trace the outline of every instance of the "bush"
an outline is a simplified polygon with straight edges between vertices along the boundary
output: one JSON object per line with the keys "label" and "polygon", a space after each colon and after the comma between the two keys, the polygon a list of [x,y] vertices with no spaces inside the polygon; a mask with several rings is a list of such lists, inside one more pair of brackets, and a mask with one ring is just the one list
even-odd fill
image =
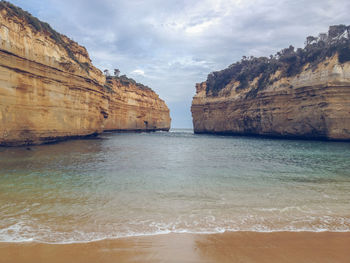
{"label": "bush", "polygon": [[239,85],[236,90],[239,91],[249,87],[249,82],[259,77],[256,87],[251,87],[247,96],[255,96],[259,90],[262,90],[269,85],[273,84],[276,79],[271,79],[271,77],[277,70],[281,70],[281,77],[291,77],[300,73],[308,63],[314,69],[320,63],[328,58],[338,54],[339,63],[344,63],[350,61],[350,42],[349,38],[350,30],[350,26],[339,25],[330,27],[328,34],[320,34],[319,38],[308,36],[305,48],[299,48],[295,51],[293,46],[283,49],[274,56],[266,57],[250,57],[248,58],[244,56],[242,60],[231,65],[227,68],[221,71],[213,72],[209,74],[206,82],[207,86],[207,93],[215,96],[229,83],[233,80],[240,81]]}
{"label": "bush", "polygon": [[50,38],[54,40],[56,44],[62,47],[66,50],[68,56],[74,61],[83,69],[89,74],[88,67],[79,61],[71,50],[69,46],[65,42],[62,35],[54,30],[49,24],[41,21],[35,17],[33,17],[30,13],[25,11],[18,7],[6,1],[0,1],[0,10],[5,9],[10,17],[17,17],[23,20],[36,32],[48,34]]}
{"label": "bush", "polygon": [[125,75],[118,76],[116,75],[114,76],[107,76],[106,79],[106,84],[104,85],[111,86],[113,83],[113,79],[118,81],[125,86],[128,86],[132,84],[136,86],[137,87],[142,90],[149,91],[153,92],[153,90],[147,86],[144,85],[135,81],[134,79],[130,78]]}
{"label": "bush", "polygon": [[338,58],[340,63],[344,63],[350,61],[350,50],[349,46],[347,46],[339,48],[338,54],[339,52],[339,56]]}

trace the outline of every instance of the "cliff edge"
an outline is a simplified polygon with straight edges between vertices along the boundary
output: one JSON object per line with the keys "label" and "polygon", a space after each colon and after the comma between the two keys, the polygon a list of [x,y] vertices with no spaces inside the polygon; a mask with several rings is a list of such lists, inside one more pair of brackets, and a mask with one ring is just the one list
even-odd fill
{"label": "cliff edge", "polygon": [[109,131],[113,131],[117,130],[122,131],[140,131],[155,131],[159,130],[168,131],[170,127],[170,123],[169,110],[164,101],[160,99],[158,95],[153,90],[148,87],[136,82],[132,79],[128,78],[125,75],[120,77],[107,77],[107,81],[106,85],[111,95],[109,98],[109,111],[110,115],[106,122],[104,130]]}
{"label": "cliff edge", "polygon": [[150,89],[145,89],[138,85],[124,84],[120,81],[113,81],[112,86],[101,71],[93,66],[85,48],[54,30],[46,23],[42,22],[25,11],[5,1],[0,1],[0,145],[11,146],[46,143],[67,138],[85,136],[101,133],[106,130],[169,130],[170,126],[169,110],[164,102]]}
{"label": "cliff edge", "polygon": [[350,140],[350,26],[338,25],[340,26],[331,26],[328,33],[321,34],[317,37],[309,36],[306,41],[306,47],[295,50],[293,45],[279,52],[274,56],[257,58],[253,57],[245,57],[239,62],[233,64],[224,70],[212,73],[208,75],[207,81],[196,85],[196,91],[191,108],[195,133],[209,133],[270,136],[292,138],[341,140]]}

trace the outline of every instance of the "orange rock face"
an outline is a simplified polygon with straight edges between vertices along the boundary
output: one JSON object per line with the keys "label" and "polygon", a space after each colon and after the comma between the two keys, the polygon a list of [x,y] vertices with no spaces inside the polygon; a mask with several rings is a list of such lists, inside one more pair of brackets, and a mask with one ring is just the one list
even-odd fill
{"label": "orange rock face", "polygon": [[124,85],[114,80],[110,91],[105,89],[106,79],[102,72],[93,66],[85,48],[57,32],[46,29],[46,24],[41,24],[44,29],[39,30],[28,23],[26,16],[22,16],[12,12],[8,5],[1,2],[0,7],[0,145],[11,146],[46,143],[72,137],[86,136],[103,132],[105,130],[169,130],[170,126],[169,110],[164,102],[150,89],[142,89],[136,85],[129,84]]}
{"label": "orange rock face", "polygon": [[112,85],[111,95],[109,98],[109,116],[105,125],[105,130],[113,131],[114,130],[132,130],[139,131],[137,130],[152,131],[159,130],[168,131],[170,127],[170,121],[169,110],[164,101],[159,98],[157,94],[150,89],[131,82],[124,83],[119,79],[112,79],[110,80]]}
{"label": "orange rock face", "polygon": [[342,140],[350,140],[350,62],[340,64],[336,55],[319,64],[316,68],[305,67],[301,73],[295,76],[279,78],[278,70],[271,78],[279,79],[258,92],[253,96],[246,95],[257,82],[258,78],[250,82],[248,89],[238,90],[239,81],[233,80],[216,95],[206,92],[206,82],[197,85],[197,91],[192,103],[192,114],[195,133],[212,133],[273,136],[289,138],[323,139]]}

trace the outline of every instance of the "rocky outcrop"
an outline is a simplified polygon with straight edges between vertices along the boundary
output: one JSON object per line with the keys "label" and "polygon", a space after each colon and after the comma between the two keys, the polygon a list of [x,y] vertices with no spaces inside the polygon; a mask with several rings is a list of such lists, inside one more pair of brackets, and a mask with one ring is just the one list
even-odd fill
{"label": "rocky outcrop", "polygon": [[210,133],[271,136],[291,138],[345,140],[350,140],[350,61],[348,27],[342,26],[330,27],[330,34],[321,34],[319,38],[308,37],[307,48],[299,49],[295,52],[293,47],[284,50],[272,58],[256,58],[244,59],[221,72],[215,72],[208,76],[208,80],[196,86],[197,91],[192,103],[192,114],[195,133]]}
{"label": "rocky outcrop", "polygon": [[75,42],[53,30],[49,25],[40,21],[21,9],[3,1],[0,4],[0,145],[12,146],[45,143],[72,137],[86,136],[100,133],[106,129],[111,130],[168,130],[170,126],[169,110],[163,101],[150,89],[142,89],[136,85],[124,85],[120,82],[115,81],[111,87],[106,84],[106,78],[101,71],[94,67],[85,48],[80,46]]}
{"label": "rocky outcrop", "polygon": [[137,131],[154,131],[159,130],[168,131],[170,127],[170,123],[169,110],[165,103],[158,96],[158,95],[149,88],[124,77],[119,78],[117,77],[111,77],[107,79],[107,84],[110,88],[109,105],[109,116],[106,122],[104,130],[113,131],[117,130],[122,131],[126,131],[130,130]]}

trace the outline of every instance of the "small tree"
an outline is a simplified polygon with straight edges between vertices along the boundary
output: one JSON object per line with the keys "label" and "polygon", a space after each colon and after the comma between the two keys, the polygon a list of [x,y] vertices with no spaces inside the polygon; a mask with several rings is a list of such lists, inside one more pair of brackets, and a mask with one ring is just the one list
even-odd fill
{"label": "small tree", "polygon": [[317,40],[317,38],[312,36],[308,36],[305,43],[306,46],[316,42]]}
{"label": "small tree", "polygon": [[114,69],[114,75],[115,77],[119,77],[120,71],[119,69]]}
{"label": "small tree", "polygon": [[104,74],[106,77],[110,77],[110,74],[108,69],[106,69],[104,70]]}
{"label": "small tree", "polygon": [[319,36],[320,41],[326,42],[328,37],[329,36],[325,33],[320,33]]}

